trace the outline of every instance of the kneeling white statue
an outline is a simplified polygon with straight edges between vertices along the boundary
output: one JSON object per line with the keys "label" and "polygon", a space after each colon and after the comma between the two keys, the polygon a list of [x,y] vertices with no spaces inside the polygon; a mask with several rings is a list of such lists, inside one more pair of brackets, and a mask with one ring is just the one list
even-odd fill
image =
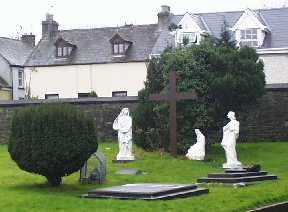
{"label": "kneeling white statue", "polygon": [[117,160],[134,160],[134,157],[132,153],[132,119],[130,115],[129,114],[129,109],[127,108],[123,108],[120,113],[114,121],[113,125],[113,129],[118,131],[119,152],[117,155]]}
{"label": "kneeling white statue", "polygon": [[236,147],[236,140],[239,136],[239,129],[240,123],[236,120],[234,111],[229,111],[227,115],[227,117],[231,120],[228,124],[223,127],[223,138],[221,144],[225,151],[226,157],[226,163],[223,164],[223,168],[228,169],[239,168],[243,167],[241,166],[241,162],[237,160]]}
{"label": "kneeling white statue", "polygon": [[205,137],[201,132],[199,129],[195,129],[195,133],[197,137],[197,142],[189,148],[187,153],[186,156],[188,159],[193,160],[204,160],[205,154]]}

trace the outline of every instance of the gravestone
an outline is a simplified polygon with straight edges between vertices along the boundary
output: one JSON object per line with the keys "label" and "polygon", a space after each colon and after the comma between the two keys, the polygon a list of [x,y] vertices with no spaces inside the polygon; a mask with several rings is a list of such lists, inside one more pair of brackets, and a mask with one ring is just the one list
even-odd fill
{"label": "gravestone", "polygon": [[[102,153],[98,149],[96,153],[92,154],[92,155],[88,161],[84,164],[80,171],[80,183],[83,184],[96,183],[100,184],[104,182],[106,178],[107,170],[107,164],[106,159]],[[92,169],[91,171],[91,167],[93,167]]]}
{"label": "gravestone", "polygon": [[102,188],[91,191],[86,194],[82,195],[82,197],[87,198],[106,198],[129,199],[133,199],[152,200],[171,199],[179,197],[185,197],[209,193],[209,189],[199,188],[195,185],[191,184],[168,184],[146,183],[142,183],[140,184],[127,184],[119,186],[115,186],[107,188]]}

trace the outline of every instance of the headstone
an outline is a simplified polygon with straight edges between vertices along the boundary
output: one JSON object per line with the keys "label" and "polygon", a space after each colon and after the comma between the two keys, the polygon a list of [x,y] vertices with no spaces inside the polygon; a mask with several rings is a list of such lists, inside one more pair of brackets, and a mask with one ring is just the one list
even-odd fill
{"label": "headstone", "polygon": [[[104,182],[106,178],[107,172],[107,164],[106,159],[102,153],[98,149],[96,153],[93,154],[90,158],[83,166],[80,171],[80,182],[81,184],[96,183],[100,184]],[[97,166],[90,172],[88,166],[89,168],[89,160],[92,164],[91,160],[93,161],[94,158],[94,163],[96,159],[97,160],[99,165]]]}
{"label": "headstone", "polygon": [[204,194],[209,192],[209,190],[204,188],[199,188],[195,185],[189,184],[168,184],[146,183],[141,184],[128,184],[119,186],[115,186],[107,188],[103,188],[90,191],[88,194],[82,195],[82,197],[89,198],[107,198],[130,199],[154,200],[168,199],[171,199],[179,197],[184,197],[196,195]]}

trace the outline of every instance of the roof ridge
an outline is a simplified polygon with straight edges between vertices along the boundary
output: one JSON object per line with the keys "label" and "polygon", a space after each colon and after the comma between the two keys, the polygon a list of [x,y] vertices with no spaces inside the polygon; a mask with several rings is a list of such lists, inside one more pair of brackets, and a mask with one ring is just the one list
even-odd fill
{"label": "roof ridge", "polygon": [[77,28],[71,29],[57,30],[60,32],[70,31],[74,31],[78,30],[80,31],[85,30],[90,31],[88,30],[93,30],[108,29],[114,29],[125,28],[138,27],[153,26],[157,26],[157,23],[153,24],[142,24],[136,25],[132,24],[132,25],[129,24],[121,26],[106,27],[92,28]]}
{"label": "roof ridge", "polygon": [[[257,8],[253,9],[251,8],[247,8],[243,10],[228,11],[224,11],[210,12],[199,12],[195,13],[189,12],[187,13],[191,14],[199,15],[204,14],[210,14],[225,13],[232,13],[243,12],[247,9],[249,9],[255,12],[256,11],[262,11],[277,10],[288,9],[288,5],[287,7],[270,8],[264,9],[266,8]],[[186,12],[183,14],[172,14],[175,16],[184,16]]]}
{"label": "roof ridge", "polygon": [[21,41],[23,40],[14,38],[4,37],[0,37],[0,39],[6,39],[16,41],[18,41],[23,42]]}

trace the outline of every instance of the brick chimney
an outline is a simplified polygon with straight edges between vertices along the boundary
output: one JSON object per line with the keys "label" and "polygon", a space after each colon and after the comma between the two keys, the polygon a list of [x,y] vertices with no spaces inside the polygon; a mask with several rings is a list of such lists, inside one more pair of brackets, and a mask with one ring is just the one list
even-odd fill
{"label": "brick chimney", "polygon": [[31,32],[30,34],[25,34],[21,36],[21,41],[27,44],[32,47],[35,47],[35,34],[34,36]]}
{"label": "brick chimney", "polygon": [[158,28],[159,30],[163,30],[168,28],[168,25],[171,13],[170,12],[170,6],[164,5],[161,6],[161,11],[159,12],[157,16],[158,16]]}
{"label": "brick chimney", "polygon": [[44,37],[50,40],[52,38],[55,36],[58,30],[58,28],[59,24],[55,21],[53,19],[53,15],[48,13],[46,15],[46,20],[44,21],[42,21],[42,38],[44,38]]}

